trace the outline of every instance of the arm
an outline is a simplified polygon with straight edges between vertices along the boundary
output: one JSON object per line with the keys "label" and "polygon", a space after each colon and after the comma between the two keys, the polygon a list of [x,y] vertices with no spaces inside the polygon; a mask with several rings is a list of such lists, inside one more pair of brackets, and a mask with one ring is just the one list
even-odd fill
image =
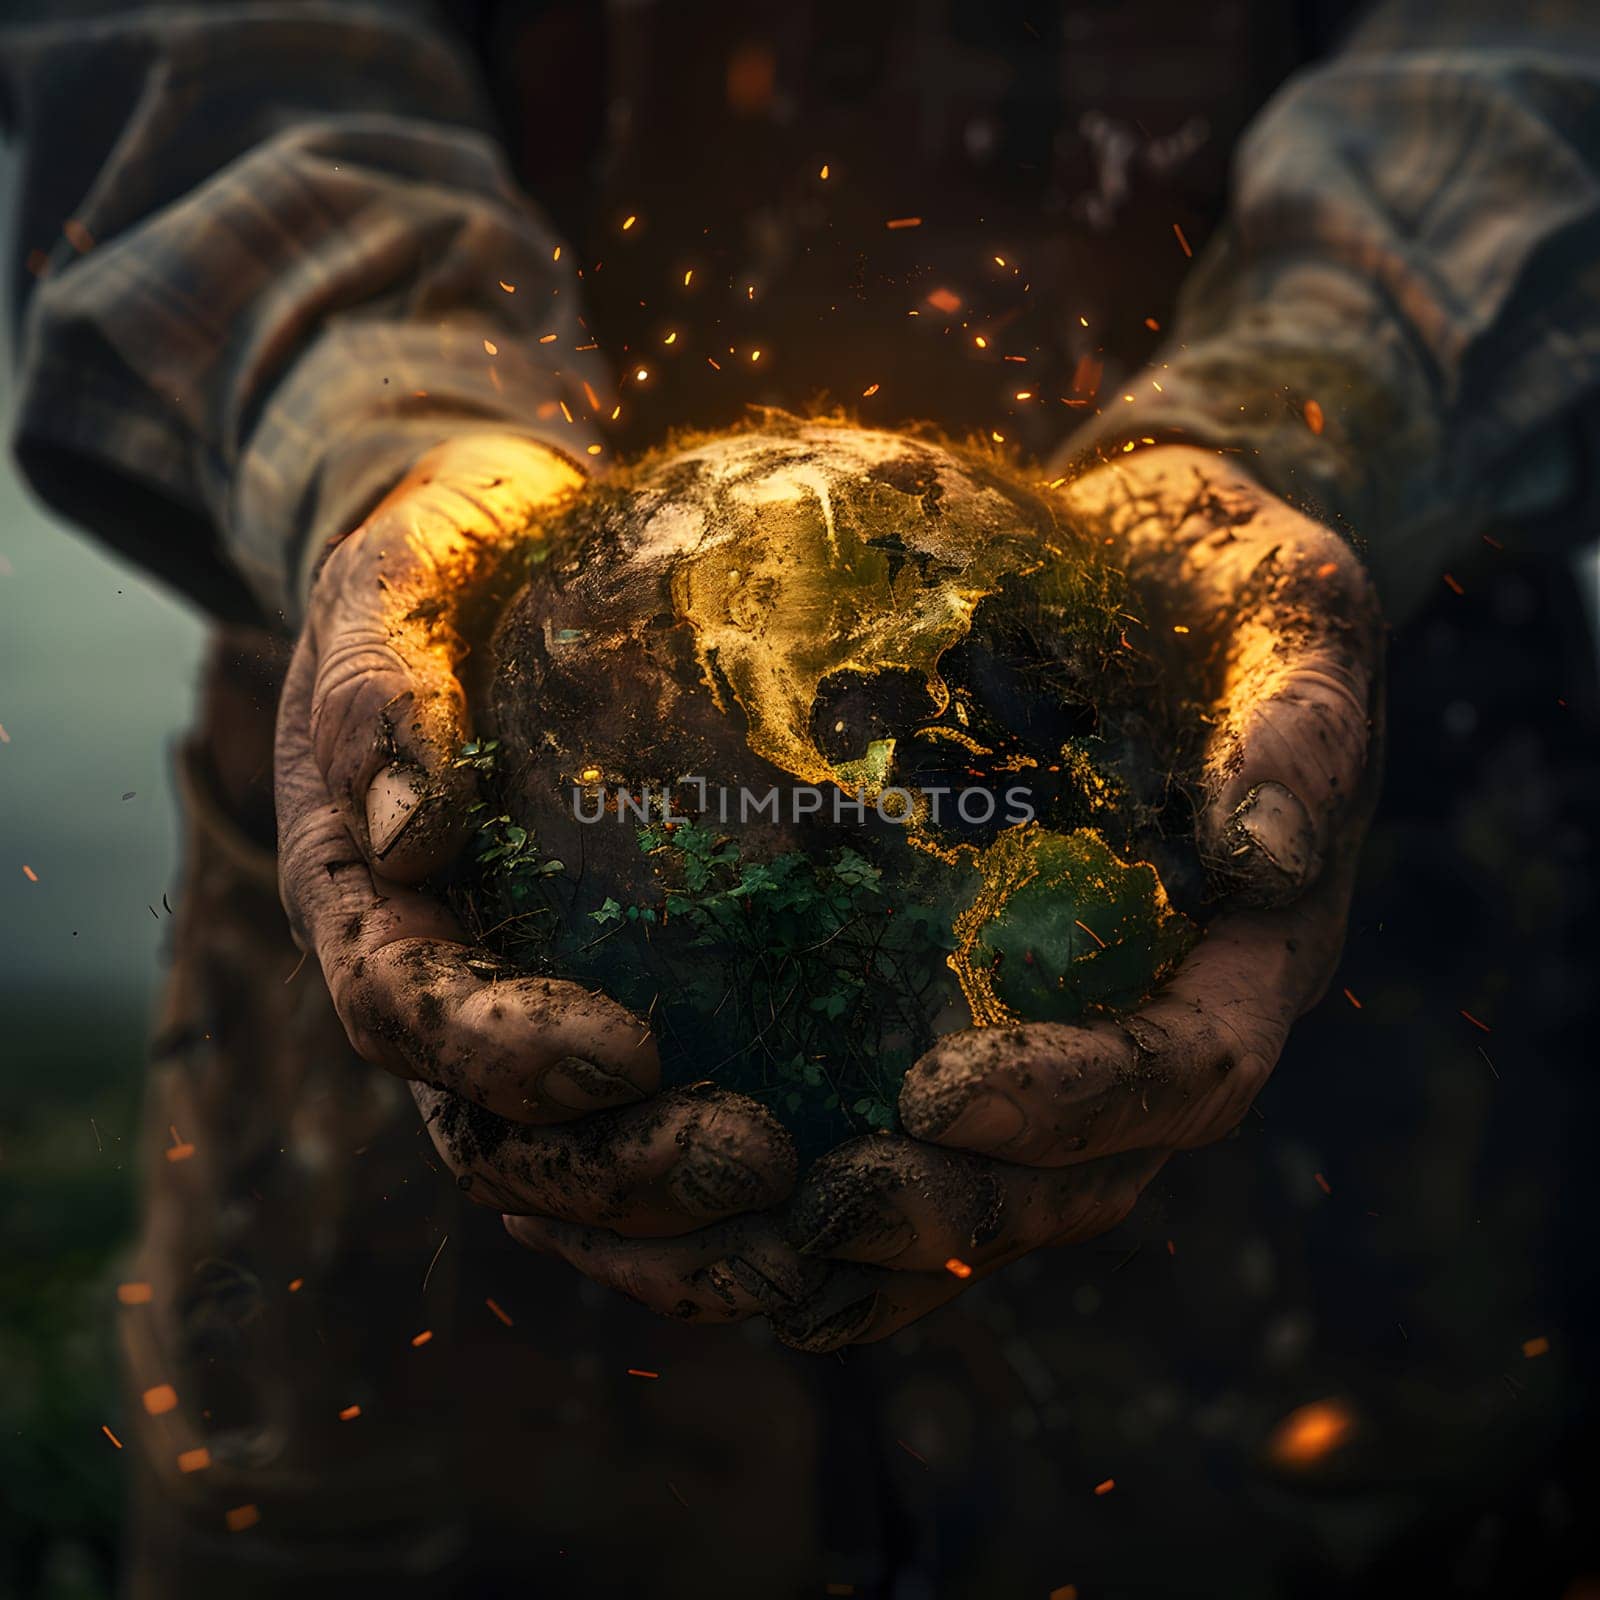
{"label": "arm", "polygon": [[1196,832],[1221,902],[1204,938],[1164,988],[1132,1016],[1073,1027],[1038,1025],[950,1034],[910,1070],[899,1103],[909,1139],[878,1139],[839,1150],[806,1178],[792,1209],[799,1248],[855,1264],[861,1298],[824,1331],[826,1343],[882,1338],[1030,1249],[1088,1238],[1120,1221],[1170,1153],[1218,1138],[1237,1124],[1272,1070],[1294,1020],[1319,998],[1337,965],[1360,843],[1378,783],[1382,626],[1371,578],[1390,616],[1409,610],[1492,521],[1513,516],[1557,541],[1578,535],[1596,444],[1593,393],[1600,370],[1600,21],[1547,28],[1519,9],[1403,5],[1381,13],[1344,56],[1285,88],[1240,151],[1231,224],[1193,278],[1171,346],[1081,438],[1065,497],[1126,565],[1144,626],[1138,639],[1179,687],[1200,684]]}
{"label": "arm", "polygon": [[[760,1108],[718,1093],[659,1095],[657,1050],[647,1026],[601,994],[503,971],[481,957],[422,881],[451,859],[465,825],[471,780],[454,762],[468,724],[458,672],[471,608],[493,594],[504,557],[583,484],[601,373],[554,239],[516,190],[477,115],[473,79],[444,39],[373,7],[270,4],[162,9],[11,40],[9,92],[25,141],[23,240],[53,240],[22,298],[17,452],[45,497],[218,608],[289,622],[300,630],[279,714],[276,769],[280,878],[291,926],[316,958],[355,1049],[410,1081],[441,1154],[482,1204],[650,1234],[677,1234],[779,1198],[793,1176],[793,1150]],[[457,1096],[506,1121],[495,1141],[472,1136],[476,1115]]]}
{"label": "arm", "polygon": [[1516,518],[1519,536],[1568,543],[1590,532],[1600,376],[1600,17],[1591,8],[1472,0],[1447,7],[1408,0],[1380,8],[1338,58],[1291,81],[1246,135],[1237,157],[1230,222],[1187,284],[1173,338],[1129,389],[1136,401],[1112,406],[1073,443],[1103,455],[1146,437],[1224,448],[1267,487],[1360,545],[1391,618],[1408,612],[1492,525]]}
{"label": "arm", "polygon": [[18,239],[33,268],[20,277],[16,449],[21,468],[49,502],[214,607],[298,622],[311,566],[330,535],[350,529],[427,446],[469,430],[517,431],[581,459],[596,436],[582,384],[604,385],[603,366],[585,344],[571,269],[552,260],[557,241],[514,188],[498,148],[482,126],[473,76],[448,43],[396,7],[263,5],[163,9],[17,34],[8,41],[7,101],[24,149]]}

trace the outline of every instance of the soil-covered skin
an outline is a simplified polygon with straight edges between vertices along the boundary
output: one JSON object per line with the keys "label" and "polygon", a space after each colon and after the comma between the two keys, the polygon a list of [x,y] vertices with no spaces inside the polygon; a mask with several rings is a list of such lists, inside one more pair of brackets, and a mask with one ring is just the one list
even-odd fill
{"label": "soil-covered skin", "polygon": [[1185,948],[1192,927],[1168,902],[1198,887],[1181,797],[1150,751],[1160,746],[1141,660],[1127,644],[1121,580],[1039,491],[996,461],[909,436],[768,416],[758,429],[678,444],[585,496],[550,538],[529,550],[528,580],[507,606],[482,666],[475,711],[482,741],[466,750],[487,796],[476,847],[456,899],[482,940],[527,968],[593,981],[652,1021],[669,1083],[714,1078],[770,1104],[813,1154],[853,1132],[892,1125],[899,1077],[936,1035],[956,1027],[1120,1010],[1136,1004]]}

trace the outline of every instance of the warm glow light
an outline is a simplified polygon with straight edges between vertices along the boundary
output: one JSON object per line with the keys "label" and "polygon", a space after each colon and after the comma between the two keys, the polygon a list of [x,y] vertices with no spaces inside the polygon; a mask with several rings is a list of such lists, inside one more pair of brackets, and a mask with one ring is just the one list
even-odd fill
{"label": "warm glow light", "polygon": [[1347,1442],[1355,1427],[1355,1418],[1348,1406],[1337,1400],[1329,1399],[1308,1404],[1293,1411],[1281,1421],[1270,1437],[1267,1448],[1268,1457],[1279,1466],[1304,1467],[1319,1461]]}

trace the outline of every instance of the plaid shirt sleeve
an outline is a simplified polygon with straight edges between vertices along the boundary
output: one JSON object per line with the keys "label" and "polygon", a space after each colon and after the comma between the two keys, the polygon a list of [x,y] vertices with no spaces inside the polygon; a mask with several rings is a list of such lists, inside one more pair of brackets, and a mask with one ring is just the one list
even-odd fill
{"label": "plaid shirt sleeve", "polygon": [[24,472],[47,501],[222,614],[294,622],[321,544],[353,524],[423,449],[465,429],[513,430],[546,440],[581,461],[595,434],[587,401],[605,382],[579,321],[577,295],[549,231],[520,195],[480,119],[475,82],[450,45],[401,6],[259,4],[171,7],[11,36],[5,56],[9,110],[24,139],[20,251],[32,259],[22,278],[14,448]]}
{"label": "plaid shirt sleeve", "polygon": [[1410,0],[1381,8],[1339,57],[1290,81],[1246,136],[1236,158],[1230,221],[1186,284],[1173,337],[1147,370],[1071,443],[1101,457],[1151,441],[1185,440],[1238,451],[1270,488],[1357,538],[1393,615],[1409,609],[1487,528],[1515,517],[1520,534],[1566,540],[1592,531],[1592,487],[1600,437],[1594,400],[1600,369],[1600,14],[1589,0],[1568,3]]}

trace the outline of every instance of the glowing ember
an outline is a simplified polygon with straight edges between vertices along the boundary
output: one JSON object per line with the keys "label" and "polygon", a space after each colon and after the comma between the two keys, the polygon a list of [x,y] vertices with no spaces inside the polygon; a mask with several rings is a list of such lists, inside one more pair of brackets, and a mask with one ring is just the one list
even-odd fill
{"label": "glowing ember", "polygon": [[178,1400],[175,1390],[170,1384],[160,1384],[143,1391],[142,1401],[147,1413],[152,1416],[163,1415],[177,1408]]}
{"label": "glowing ember", "polygon": [[1269,1439],[1267,1449],[1268,1458],[1278,1466],[1296,1468],[1315,1464],[1346,1443],[1354,1431],[1357,1421],[1348,1406],[1337,1400],[1329,1399],[1308,1404],[1293,1411],[1279,1423]]}

